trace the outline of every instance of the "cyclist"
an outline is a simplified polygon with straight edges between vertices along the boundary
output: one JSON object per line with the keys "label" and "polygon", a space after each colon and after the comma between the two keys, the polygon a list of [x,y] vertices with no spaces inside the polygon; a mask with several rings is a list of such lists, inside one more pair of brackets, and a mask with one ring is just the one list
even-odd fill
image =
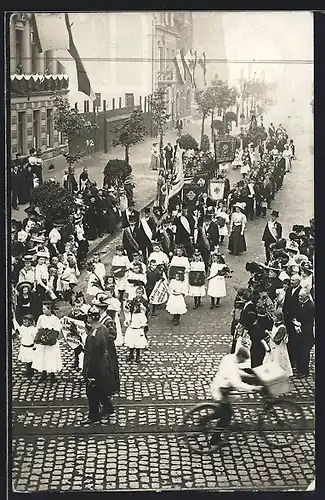
{"label": "cyclist", "polygon": [[[257,377],[249,366],[250,355],[248,349],[241,347],[233,354],[228,354],[223,357],[220,363],[218,371],[211,384],[210,389],[212,396],[214,400],[220,402],[217,415],[218,421],[218,426],[222,429],[227,428],[230,424],[232,412],[230,404],[227,397],[233,390],[248,393],[257,392],[262,390],[264,386],[258,385]],[[214,445],[219,443],[223,431],[219,430],[214,433],[211,438],[210,443]]]}

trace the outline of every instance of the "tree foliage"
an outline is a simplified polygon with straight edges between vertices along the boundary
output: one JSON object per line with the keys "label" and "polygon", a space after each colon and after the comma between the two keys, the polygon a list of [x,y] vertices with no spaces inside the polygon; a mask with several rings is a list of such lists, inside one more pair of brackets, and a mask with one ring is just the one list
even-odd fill
{"label": "tree foliage", "polygon": [[214,97],[215,107],[213,108],[221,108],[225,112],[232,106],[236,105],[238,94],[237,90],[233,86],[233,88],[228,87],[228,83],[221,80],[216,76],[212,82],[211,87],[211,92]]}
{"label": "tree foliage", "polygon": [[62,133],[67,140],[69,144],[77,137],[81,134],[83,130],[91,131],[95,128],[98,128],[97,124],[91,122],[86,120],[75,108],[71,108],[70,104],[68,99],[59,94],[55,94],[52,98],[55,109],[54,118],[54,128],[58,131]]}
{"label": "tree foliage", "polygon": [[164,130],[164,127],[170,116],[167,112],[167,106],[166,97],[167,91],[164,87],[159,89],[155,90],[152,96],[151,103],[151,108],[153,124],[158,130],[159,134],[163,134]]}
{"label": "tree foliage", "polygon": [[129,149],[131,146],[143,141],[146,133],[147,132],[143,122],[143,111],[139,108],[135,108],[129,117],[120,125],[116,127],[112,130],[116,137],[113,141],[113,147],[120,145],[125,147],[125,160],[128,164],[129,160]]}
{"label": "tree foliage", "polygon": [[61,221],[66,222],[74,211],[75,204],[73,195],[61,186],[58,182],[52,181],[46,181],[32,191],[31,202],[35,204],[48,221],[53,222]]}
{"label": "tree foliage", "polygon": [[132,167],[124,160],[119,159],[115,159],[109,160],[104,169],[104,183],[109,186],[121,187],[126,179],[132,172]]}
{"label": "tree foliage", "polygon": [[186,150],[190,149],[194,149],[194,150],[198,148],[198,144],[194,137],[189,134],[184,134],[186,135],[182,135],[179,140],[181,148]]}
{"label": "tree foliage", "polygon": [[207,134],[204,134],[202,138],[201,145],[201,150],[204,152],[209,152],[210,150],[210,140]]}

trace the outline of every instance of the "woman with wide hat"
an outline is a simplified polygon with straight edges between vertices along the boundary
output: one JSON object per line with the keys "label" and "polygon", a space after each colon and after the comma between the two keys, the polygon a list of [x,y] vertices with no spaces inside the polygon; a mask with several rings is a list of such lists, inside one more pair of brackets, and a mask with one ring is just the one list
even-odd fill
{"label": "woman with wide hat", "polygon": [[246,227],[247,219],[244,213],[246,204],[237,202],[234,206],[235,210],[231,216],[230,223],[230,234],[228,248],[229,252],[234,255],[238,255],[243,252],[247,250],[245,238],[244,234]]}

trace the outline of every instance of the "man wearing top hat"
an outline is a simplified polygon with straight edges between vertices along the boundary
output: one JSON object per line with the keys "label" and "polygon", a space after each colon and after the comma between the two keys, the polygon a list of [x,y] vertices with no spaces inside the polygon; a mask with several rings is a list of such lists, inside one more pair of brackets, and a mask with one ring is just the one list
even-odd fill
{"label": "man wearing top hat", "polygon": [[144,263],[147,263],[148,256],[152,251],[152,245],[153,237],[156,231],[157,225],[153,216],[152,216],[150,207],[145,207],[144,212],[144,216],[140,220],[138,229],[136,233],[136,240],[142,253],[143,257]]}
{"label": "man wearing top hat", "polygon": [[194,217],[188,214],[188,209],[183,205],[181,213],[177,215],[174,219],[174,224],[176,228],[175,235],[175,246],[183,246],[189,259],[193,254],[193,245],[195,222]]}
{"label": "man wearing top hat", "polygon": [[122,243],[127,253],[128,258],[131,262],[134,252],[139,252],[140,248],[137,239],[137,233],[139,226],[139,222],[137,214],[133,215],[132,212],[127,218],[127,225],[124,226],[122,238]]}
{"label": "man wearing top hat", "polygon": [[212,220],[213,213],[212,209],[205,214],[205,215],[198,227],[197,238],[196,245],[200,252],[205,265],[206,272],[208,271],[210,260],[210,255],[219,244],[219,230],[218,226],[216,222]]}
{"label": "man wearing top hat", "polygon": [[266,259],[266,264],[268,264],[270,260],[270,245],[279,241],[282,237],[282,226],[277,220],[279,216],[279,211],[273,210],[270,215],[270,219],[266,225],[263,233],[262,240],[264,242]]}

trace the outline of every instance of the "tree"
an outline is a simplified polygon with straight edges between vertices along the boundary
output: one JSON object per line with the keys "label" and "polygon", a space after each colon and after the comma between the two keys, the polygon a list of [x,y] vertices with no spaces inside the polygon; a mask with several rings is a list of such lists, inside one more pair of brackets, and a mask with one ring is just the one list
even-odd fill
{"label": "tree", "polygon": [[143,141],[146,133],[146,129],[143,123],[143,113],[141,109],[135,108],[129,117],[124,121],[122,125],[117,126],[113,129],[113,133],[117,136],[113,141],[113,147],[120,145],[125,148],[125,162],[129,165],[129,150],[131,146]]}
{"label": "tree", "polygon": [[124,160],[119,159],[115,159],[109,160],[104,169],[104,184],[110,186],[115,186],[119,189],[123,184],[125,180],[132,172],[132,167]]}
{"label": "tree", "polygon": [[180,145],[182,149],[186,150],[190,149],[194,149],[194,150],[198,148],[198,144],[194,137],[193,137],[189,134],[184,134],[186,135],[182,135],[179,140],[180,141]]}
{"label": "tree", "polygon": [[[63,137],[67,140],[68,146],[68,153],[64,153],[64,156],[69,167],[67,168],[70,176],[72,173],[72,165],[78,161],[82,156],[83,152],[79,152],[75,154],[71,154],[71,146],[78,136],[79,137],[84,130],[91,131],[98,128],[98,124],[86,121],[84,117],[79,113],[77,109],[71,107],[68,99],[57,93],[52,98],[55,109],[54,118],[54,127],[57,131],[62,133]],[[71,190],[71,186],[69,186],[69,190]]]}
{"label": "tree", "polygon": [[235,105],[237,101],[238,95],[237,89],[233,87],[229,89],[227,82],[222,81],[216,76],[212,82],[211,87],[211,92],[214,97],[215,106],[212,110],[212,117],[211,124],[213,121],[213,113],[214,109],[219,108],[222,110],[223,117],[225,129],[226,125],[225,115],[227,110],[231,107]]}
{"label": "tree", "polygon": [[204,128],[205,120],[210,113],[211,113],[215,106],[215,101],[214,96],[211,92],[211,90],[209,87],[205,90],[199,89],[196,90],[194,96],[198,111],[202,114],[201,137],[200,146],[202,150],[202,142],[204,134]]}
{"label": "tree", "polygon": [[46,181],[32,191],[31,200],[40,210],[45,217],[47,221],[54,222],[68,222],[69,216],[73,214],[75,206],[74,196],[60,185],[58,182],[52,181]]}
{"label": "tree", "polygon": [[152,120],[154,125],[158,131],[160,138],[160,163],[163,168],[163,145],[164,129],[165,125],[170,117],[170,114],[167,113],[167,104],[166,99],[167,89],[161,88],[154,91],[151,100],[151,106]]}
{"label": "tree", "polygon": [[210,151],[210,142],[209,138],[207,134],[204,134],[201,141],[201,150],[206,153]]}

